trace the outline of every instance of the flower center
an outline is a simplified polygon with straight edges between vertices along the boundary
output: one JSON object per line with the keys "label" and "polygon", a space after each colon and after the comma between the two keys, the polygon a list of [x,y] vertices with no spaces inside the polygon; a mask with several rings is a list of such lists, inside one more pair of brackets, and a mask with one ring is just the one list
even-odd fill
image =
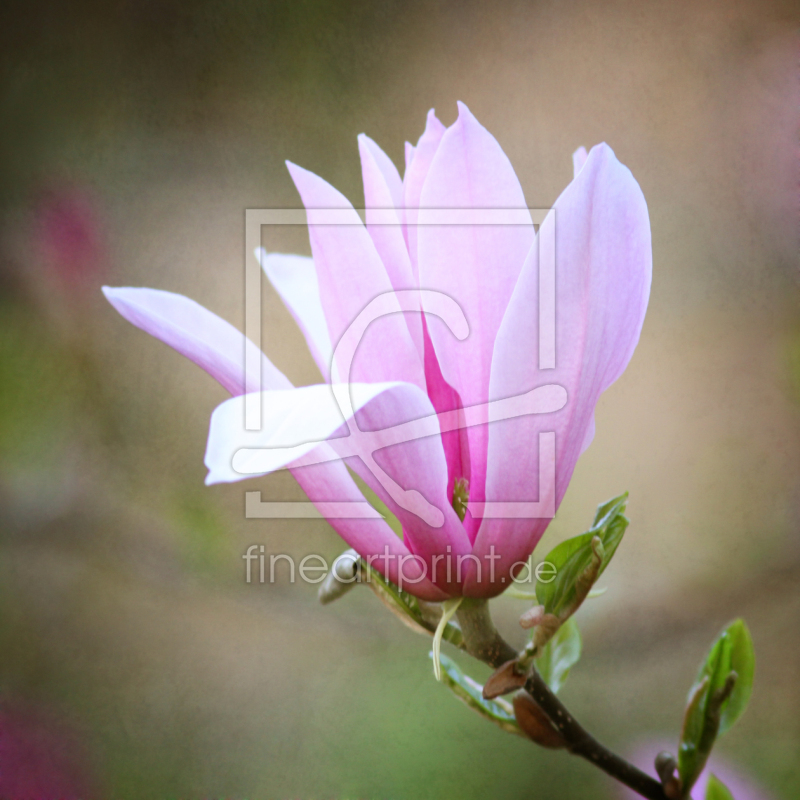
{"label": "flower center", "polygon": [[459,518],[462,523],[466,514],[469,498],[469,481],[463,477],[455,481],[453,491],[452,502],[452,506]]}

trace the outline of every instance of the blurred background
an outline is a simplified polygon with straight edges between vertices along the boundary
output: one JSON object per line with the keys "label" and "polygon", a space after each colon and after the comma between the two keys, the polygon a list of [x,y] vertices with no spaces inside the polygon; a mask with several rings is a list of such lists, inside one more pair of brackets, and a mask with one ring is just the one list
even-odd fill
{"label": "blurred background", "polygon": [[[606,140],[638,179],[650,207],[654,255],[653,293],[641,343],[626,374],[600,401],[595,438],[539,551],[588,527],[597,503],[629,489],[631,529],[604,581],[611,589],[580,613],[585,655],[562,693],[566,703],[601,740],[623,753],[638,753],[645,742],[676,742],[684,697],[711,639],[729,618],[743,615],[753,631],[758,661],[752,706],[717,751],[767,798],[800,797],[800,295],[798,291],[798,5],[790,0],[610,1],[375,3],[157,0],[59,3],[31,0],[4,6],[0,42],[0,797],[616,798],[613,783],[581,761],[538,749],[489,726],[433,681],[425,640],[394,623],[365,589],[322,609],[308,584],[246,585],[241,555],[254,543],[273,553],[337,555],[344,545],[324,522],[245,520],[244,491],[260,488],[264,499],[304,499],[289,474],[206,489],[202,462],[209,415],[226,393],[198,368],[121,319],[99,294],[101,284],[151,286],[188,295],[241,328],[243,323],[244,208],[300,206],[283,160],[312,169],[362,205],[356,135],[366,131],[402,168],[404,140],[417,141],[430,107],[449,125],[462,99],[500,142],[518,172],[529,206],[549,206],[572,177],[572,150]],[[318,375],[287,310],[264,282],[264,350],[296,384],[317,382]],[[305,231],[294,228],[264,235],[268,249],[309,253]],[[499,624],[512,637],[524,602],[502,598],[494,603]]]}

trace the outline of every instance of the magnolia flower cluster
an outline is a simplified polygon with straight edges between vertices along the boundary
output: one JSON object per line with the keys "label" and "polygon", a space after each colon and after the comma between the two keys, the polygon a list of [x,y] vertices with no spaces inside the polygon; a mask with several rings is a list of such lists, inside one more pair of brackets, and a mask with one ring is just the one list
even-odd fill
{"label": "magnolia flower cluster", "polygon": [[[293,164],[287,165],[307,211],[312,258],[260,252],[262,267],[302,329],[325,383],[298,388],[232,326],[185,297],[151,289],[105,288],[107,298],[126,319],[175,348],[207,371],[234,396],[213,412],[207,449],[208,483],[232,480],[289,468],[307,495],[349,545],[364,556],[388,553],[393,557],[373,564],[396,582],[398,566],[405,559],[405,588],[426,600],[499,595],[542,536],[549,518],[476,513],[492,505],[536,502],[558,508],[578,459],[594,437],[594,410],[599,397],[624,371],[637,344],[647,305],[651,278],[651,241],[646,203],[637,182],[605,143],[574,155],[574,176],[536,234],[516,172],[496,140],[461,103],[457,121],[447,129],[431,111],[417,146],[407,145],[404,177],[379,147],[363,134],[359,138],[366,208],[366,225],[343,195],[319,177]],[[547,248],[554,249],[554,363],[542,368],[539,357],[540,264]],[[403,525],[400,539],[382,518],[341,518],[330,513],[332,504],[364,500],[348,469],[360,475]],[[437,224],[440,209],[503,209],[513,224]],[[245,429],[245,393],[260,392],[262,424],[258,432]],[[541,476],[540,434],[551,434],[554,482]],[[533,396],[533,406],[504,415],[492,413],[498,402]],[[245,364],[260,364],[261,384],[247,382]],[[463,570],[442,569],[441,560],[461,559]],[[377,301],[381,312],[358,322]],[[327,224],[331,208],[345,224]]]}

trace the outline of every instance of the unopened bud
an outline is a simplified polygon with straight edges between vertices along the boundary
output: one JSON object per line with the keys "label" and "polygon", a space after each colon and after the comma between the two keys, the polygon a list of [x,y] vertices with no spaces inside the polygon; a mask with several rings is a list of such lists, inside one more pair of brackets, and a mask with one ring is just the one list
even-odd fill
{"label": "unopened bud", "polygon": [[677,761],[674,755],[666,751],[662,751],[655,757],[655,768],[664,789],[664,793],[669,800],[680,800],[681,795],[680,788],[680,783],[678,779],[675,775],[675,771],[677,767]]}
{"label": "unopened bud", "polygon": [[358,576],[360,557],[358,553],[353,549],[349,549],[336,558],[332,566],[332,571],[338,581],[342,583],[350,584],[356,581]]}
{"label": "unopened bud", "polygon": [[357,582],[360,566],[360,556],[355,550],[350,549],[338,556],[333,563],[330,571],[321,584],[318,591],[318,599],[323,604],[327,604],[339,598],[348,592]]}
{"label": "unopened bud", "polygon": [[545,614],[545,608],[541,605],[537,605],[527,610],[520,616],[519,623],[523,629],[530,629],[541,623],[542,620]]}
{"label": "unopened bud", "polygon": [[677,762],[675,756],[666,751],[662,751],[655,757],[655,768],[658,775],[662,782],[665,782],[668,778],[672,777],[677,766]]}

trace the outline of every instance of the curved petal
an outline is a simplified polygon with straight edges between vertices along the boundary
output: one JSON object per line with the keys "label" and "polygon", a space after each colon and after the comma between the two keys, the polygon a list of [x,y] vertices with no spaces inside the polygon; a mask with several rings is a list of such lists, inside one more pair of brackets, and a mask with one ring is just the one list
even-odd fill
{"label": "curved petal", "polygon": [[[362,133],[358,138],[364,188],[367,230],[384,265],[392,286],[395,290],[416,289],[401,222],[402,214],[402,183],[392,163],[378,145]],[[421,313],[406,313],[404,317],[421,362],[424,358]]]}
{"label": "curved petal", "polygon": [[275,253],[267,253],[264,248],[258,247],[255,254],[265,273],[304,334],[309,349],[325,380],[329,382],[332,353],[332,346],[321,302],[318,282],[313,260],[308,257]]}
{"label": "curved petal", "polygon": [[[418,242],[420,285],[446,293],[461,304],[470,326],[470,335],[460,343],[436,320],[428,320],[428,328],[444,379],[459,395],[465,406],[487,402],[492,354],[496,335],[526,256],[534,239],[534,229],[519,182],[508,159],[493,136],[483,128],[463,104],[459,104],[459,119],[443,136],[426,179],[420,202]],[[488,434],[485,424],[469,428],[470,478],[470,500],[482,501],[484,496],[487,443]],[[505,225],[434,225],[435,209],[506,209]],[[473,537],[477,531],[478,523],[469,516],[464,522]]]}
{"label": "curved petal", "polygon": [[[409,550],[429,563],[432,556],[446,553],[449,546],[454,555],[468,553],[471,548],[465,533],[446,496],[446,470],[438,420],[427,396],[412,384],[386,383],[382,384],[319,385],[287,391],[262,393],[262,431],[249,431],[244,429],[244,397],[234,398],[220,405],[212,415],[206,458],[209,483],[233,481],[287,467],[298,468],[335,458],[348,459],[348,465],[362,476],[402,523]],[[452,593],[459,591],[441,575],[435,582]]]}
{"label": "curved petal", "polygon": [[[555,430],[555,508],[561,503],[579,456],[592,438],[594,408],[600,395],[624,372],[638,341],[648,302],[652,268],[651,237],[646,203],[637,182],[605,143],[593,148],[579,174],[561,195],[538,234],[539,247],[532,248],[510,302],[496,341],[491,377],[491,398],[509,398],[546,383],[560,384],[567,390],[568,402],[560,412],[497,422],[490,425],[487,500],[532,501],[539,500],[538,433]],[[484,519],[475,544],[475,553],[482,558],[493,545],[500,556],[496,570],[506,576],[513,563],[527,558],[550,521],[546,519]],[[556,368],[538,369],[538,265],[540,257],[555,258],[556,338]],[[498,594],[504,587],[470,582],[464,591],[477,595]]]}
{"label": "curved petal", "polygon": [[[119,288],[103,287],[103,292],[115,308],[129,321],[172,347],[199,365],[235,396],[244,393],[244,357],[262,359],[263,386],[276,390],[292,390],[292,384],[243,334],[228,323],[190,299],[178,294],[146,288]],[[329,461],[291,470],[302,489],[324,516],[326,501],[366,502],[342,461]],[[337,518],[328,521],[348,544],[362,554],[383,553],[386,546],[389,553],[408,557],[409,551],[384,520]],[[436,601],[443,599],[442,592],[426,579],[414,582],[414,562],[406,562],[410,591],[423,598]],[[397,576],[393,559],[387,559],[388,563],[379,559],[374,565],[395,581]]]}
{"label": "curved petal", "polygon": [[[447,491],[448,472],[442,444],[439,419],[427,396],[407,383],[396,391],[386,393],[359,412],[359,428],[370,433],[365,436],[366,446],[359,446],[359,459],[347,462],[376,493],[403,525],[404,540],[413,553],[422,557],[430,569],[429,577],[438,586],[452,595],[461,594],[462,570],[458,569],[448,572],[446,566],[436,567],[435,556],[451,556],[457,568],[457,559],[470,554],[471,544],[461,522],[452,507],[452,493]],[[391,481],[411,490],[408,504],[398,503],[380,476],[382,470]],[[426,509],[416,503],[415,490],[437,511],[437,519],[426,513]],[[410,408],[413,412],[413,422],[403,424]],[[369,450],[374,450],[374,463],[369,462]],[[333,448],[342,453],[339,442],[333,442]]]}
{"label": "curved petal", "polygon": [[594,439],[596,428],[595,423],[594,414],[592,412],[580,450],[579,455],[586,451]]}
{"label": "curved petal", "polygon": [[409,253],[415,282],[419,283],[418,254],[418,212],[422,190],[432,162],[446,129],[436,116],[434,109],[430,109],[427,116],[425,131],[419,140],[416,148],[412,148],[412,160],[408,162],[408,148],[406,152],[407,164],[404,179],[404,203],[405,207],[404,222]]}
{"label": "curved petal", "polygon": [[[454,411],[463,416],[463,404],[458,394],[444,379],[427,330],[427,326],[423,319],[423,327],[425,354],[425,365],[427,392],[433,406],[438,414]],[[470,473],[468,430],[465,426],[443,433],[441,438],[447,465],[447,497],[452,498],[456,480],[465,479],[469,481]]]}
{"label": "curved petal", "polygon": [[245,356],[251,368],[250,373],[255,375],[260,358],[263,387],[271,388],[290,388],[291,383],[243,334],[227,322],[187,297],[169,292],[147,288],[117,287],[103,287],[102,291],[113,306],[128,321],[170,346],[202,368],[232,394],[236,395],[261,389],[257,382],[245,384]]}
{"label": "curved petal", "polygon": [[[370,302],[380,295],[392,291],[392,285],[373,242],[351,204],[335,189],[319,177],[291,163],[286,163],[306,208],[310,241],[319,284],[321,300],[334,349],[351,323]],[[342,380],[373,381],[401,380],[425,387],[423,367],[398,305],[395,313],[387,314],[373,322],[360,344],[350,371],[350,365],[338,364]],[[337,224],[331,224],[330,208],[338,210]]]}
{"label": "curved petal", "polygon": [[588,158],[588,155],[585,147],[581,146],[572,155],[573,163],[574,177],[576,177]]}
{"label": "curved petal", "polygon": [[323,442],[343,435],[342,425],[382,393],[395,389],[403,384],[382,383],[360,384],[324,384],[261,392],[262,426],[259,430],[245,429],[245,396],[237,396],[221,404],[212,412],[205,462],[209,470],[206,483],[236,482],[250,476],[267,474],[295,463],[302,465],[321,463],[319,454],[310,456]]}
{"label": "curved petal", "polygon": [[[367,519],[327,517],[328,522],[349,546],[365,557],[378,556],[371,564],[390,580],[398,584],[402,568],[403,588],[420,598],[436,602],[446,599],[447,593],[435,586],[428,578],[429,571],[426,563],[420,564],[404,542],[383,519]],[[367,502],[351,476],[344,461],[333,461],[322,464],[294,467],[289,470],[323,516],[329,511],[325,503]]]}
{"label": "curved petal", "polygon": [[407,171],[414,157],[415,151],[415,147],[410,143],[406,141],[404,153],[405,157],[405,167]]}
{"label": "curved petal", "polygon": [[[389,194],[389,204],[379,207],[400,209],[403,205],[403,184],[398,171],[394,164],[374,140],[362,133],[358,137],[359,148],[363,175],[365,154],[368,153],[371,161],[379,171]],[[367,209],[371,204],[367,196],[367,181],[365,177],[365,197]]]}

